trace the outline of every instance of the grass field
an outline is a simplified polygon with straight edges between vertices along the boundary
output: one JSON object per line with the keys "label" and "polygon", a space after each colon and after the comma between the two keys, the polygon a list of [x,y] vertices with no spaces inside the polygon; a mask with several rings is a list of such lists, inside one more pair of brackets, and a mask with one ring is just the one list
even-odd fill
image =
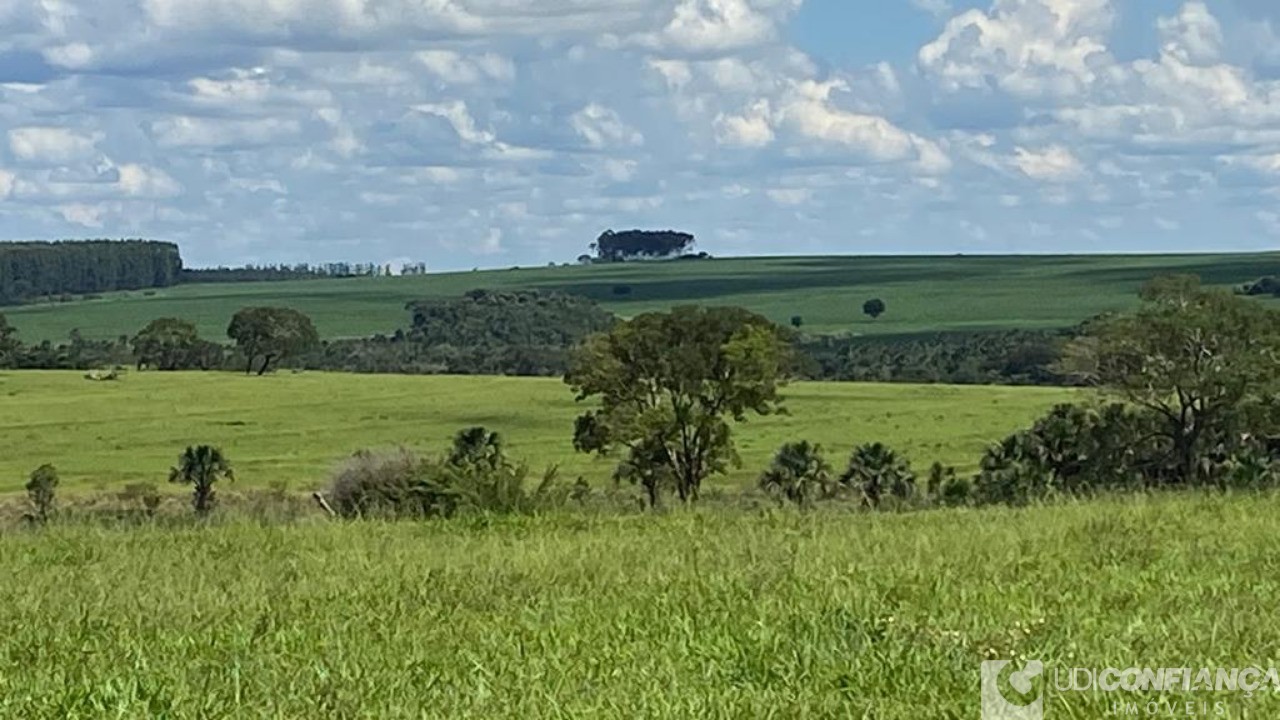
{"label": "grass field", "polygon": [[[310,523],[285,527],[238,523],[190,529],[61,527],[0,537],[0,718],[866,718],[911,720],[979,717],[979,665],[985,658],[1040,659],[1050,668],[1271,666],[1277,664],[1280,628],[1271,620],[1280,586],[1280,560],[1273,550],[1280,523],[1276,498],[1187,497],[1105,502],[1024,510],[942,511],[907,515],[755,513],[677,513],[665,516],[587,517],[554,516],[475,523]],[[1101,718],[1113,702],[1163,703],[1152,717],[1277,717],[1280,697],[1269,689],[1253,694],[1060,693],[1049,683],[1046,718]]]}
{"label": "grass field", "polygon": [[[792,257],[584,267],[539,268],[391,278],[180,286],[147,294],[110,294],[103,299],[2,309],[26,342],[61,341],[75,328],[86,337],[104,339],[134,333],[155,317],[177,316],[196,322],[205,338],[222,339],[230,316],[241,307],[253,305],[288,305],[310,314],[325,337],[366,336],[408,326],[405,302],[432,296],[457,296],[475,288],[547,288],[589,296],[624,316],[686,302],[743,306],[784,324],[799,314],[810,331],[900,334],[946,330],[1068,327],[1099,313],[1132,307],[1138,287],[1157,273],[1194,272],[1212,284],[1235,285],[1280,272],[1280,255],[1112,256]],[[874,323],[861,314],[862,302],[873,297],[885,299],[889,311]],[[629,285],[632,293],[623,299],[613,293],[616,286]]]}
{"label": "grass field", "polygon": [[[119,382],[91,382],[74,372],[0,372],[0,435],[6,444],[0,456],[0,494],[20,489],[31,469],[49,461],[57,465],[67,489],[117,489],[126,482],[163,482],[178,453],[189,443],[220,444],[234,462],[241,486],[263,486],[284,481],[295,491],[322,485],[335,464],[358,449],[402,445],[428,451],[443,450],[457,429],[482,424],[507,436],[513,454],[538,467],[558,463],[569,481],[581,474],[597,486],[607,481],[613,464],[574,453],[571,442],[573,420],[582,410],[564,383],[553,379],[480,377],[354,375],[311,373],[250,377],[227,373],[127,373]],[[888,441],[924,469],[935,460],[973,469],[986,445],[1027,424],[1054,404],[1077,396],[1072,391],[1059,389],[800,383],[787,388],[789,415],[752,420],[735,431],[744,464],[727,482],[750,483],[782,443],[803,438],[824,444],[838,465],[857,443]]]}

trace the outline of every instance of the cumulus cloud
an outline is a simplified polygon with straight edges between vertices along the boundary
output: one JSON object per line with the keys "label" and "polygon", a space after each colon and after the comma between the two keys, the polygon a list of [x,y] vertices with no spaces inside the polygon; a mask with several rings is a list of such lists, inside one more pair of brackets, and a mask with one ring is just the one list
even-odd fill
{"label": "cumulus cloud", "polygon": [[599,149],[611,146],[624,145],[642,145],[644,141],[643,134],[627,125],[615,111],[595,103],[591,103],[574,114],[570,120],[575,131],[586,140],[591,147]]}
{"label": "cumulus cloud", "polygon": [[1052,146],[1039,150],[1029,150],[1021,147],[1017,148],[1013,163],[1026,176],[1036,180],[1054,182],[1060,182],[1076,179],[1084,175],[1084,166],[1067,148],[1060,146]]}
{"label": "cumulus cloud", "polygon": [[8,131],[9,147],[14,156],[19,160],[55,164],[68,163],[84,159],[93,155],[98,137],[63,127],[39,126],[41,127],[18,127]]}
{"label": "cumulus cloud", "polygon": [[[132,234],[176,238],[196,264],[375,257],[423,259],[439,269],[571,258],[605,227],[682,227],[698,233],[718,252],[792,250],[797,222],[812,252],[878,249],[1006,250],[1091,240],[1081,231],[1192,244],[1198,227],[1188,208],[1216,208],[1246,238],[1270,228],[1269,202],[1280,195],[1280,82],[1265,52],[1243,47],[1275,36],[1280,16],[1269,3],[1233,0],[1241,14],[1202,0],[1170,4],[1158,19],[1114,0],[910,0],[936,18],[933,38],[857,65],[812,52],[806,34],[828,32],[821,4],[789,0],[106,0],[93,2],[0,2],[0,217],[12,237]],[[908,34],[886,24],[872,28],[890,42],[909,43]]]}

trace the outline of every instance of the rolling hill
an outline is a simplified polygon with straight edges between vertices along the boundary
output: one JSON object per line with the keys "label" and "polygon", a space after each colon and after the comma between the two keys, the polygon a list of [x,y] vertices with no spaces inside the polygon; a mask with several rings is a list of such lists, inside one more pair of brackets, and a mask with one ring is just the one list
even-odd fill
{"label": "rolling hill", "polygon": [[[408,324],[405,302],[432,296],[456,296],[473,289],[530,288],[559,290],[592,297],[623,317],[687,302],[745,306],[784,324],[799,315],[808,331],[895,334],[958,330],[1067,327],[1099,313],[1124,309],[1136,301],[1135,290],[1153,275],[1174,272],[1198,273],[1210,284],[1235,285],[1280,272],[1280,254],[1224,255],[1028,256],[891,256],[762,258],[496,270],[418,276],[179,286],[155,291],[110,294],[100,298],[1,309],[27,342],[64,340],[73,328],[90,338],[110,338],[133,333],[156,317],[175,316],[195,321],[206,338],[221,339],[229,318],[239,308],[251,305],[287,305],[311,315],[324,337],[346,337],[388,333]],[[874,322],[861,313],[864,300],[880,297],[888,304],[888,313]]]}

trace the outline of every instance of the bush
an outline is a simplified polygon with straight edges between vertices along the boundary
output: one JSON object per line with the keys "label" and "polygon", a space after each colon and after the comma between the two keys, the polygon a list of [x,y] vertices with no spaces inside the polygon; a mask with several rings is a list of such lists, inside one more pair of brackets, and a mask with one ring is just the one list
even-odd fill
{"label": "bush", "polygon": [[125,486],[123,490],[118,495],[119,500],[126,503],[138,503],[147,517],[154,517],[161,503],[163,498],[157,487],[150,483],[133,483]]}
{"label": "bush", "polygon": [[574,487],[559,487],[557,468],[547,468],[535,487],[530,487],[532,473],[526,464],[510,462],[502,451],[499,437],[480,428],[473,428],[459,433],[450,452],[437,460],[422,458],[405,448],[386,453],[358,452],[339,469],[331,482],[327,498],[336,513],[345,518],[375,517],[406,518],[452,517],[462,512],[476,512],[502,514],[530,513],[563,503],[574,491]]}
{"label": "bush", "polygon": [[790,322],[791,326],[798,329],[804,325],[804,321],[802,316],[796,315],[791,317]]}
{"label": "bush", "polygon": [[852,454],[846,471],[840,478],[840,483],[858,494],[869,507],[878,508],[886,495],[901,501],[911,500],[915,491],[915,477],[907,460],[899,456],[882,442],[859,446]]}
{"label": "bush", "polygon": [[33,509],[32,519],[42,524],[47,522],[54,511],[56,488],[60,482],[55,466],[45,464],[33,471],[25,487]]}
{"label": "bush", "polygon": [[632,294],[632,287],[628,285],[617,285],[612,288],[613,295],[618,296],[628,296]]}
{"label": "bush", "polygon": [[784,445],[776,455],[769,469],[764,472],[759,479],[761,489],[782,501],[788,501],[803,506],[810,504],[813,499],[828,494],[830,483],[830,467],[823,457],[821,446],[804,441]]}
{"label": "bush", "polygon": [[879,507],[884,497],[890,496],[900,501],[909,501],[915,494],[915,475],[911,469],[911,464],[883,443],[876,442],[856,448],[850,457],[849,464],[840,478],[840,484],[854,492],[870,507]]}
{"label": "bush", "polygon": [[448,510],[438,498],[424,492],[422,480],[428,464],[411,451],[402,448],[391,452],[377,453],[365,450],[357,452],[338,469],[330,484],[328,499],[336,513],[346,518],[369,517],[425,517]]}

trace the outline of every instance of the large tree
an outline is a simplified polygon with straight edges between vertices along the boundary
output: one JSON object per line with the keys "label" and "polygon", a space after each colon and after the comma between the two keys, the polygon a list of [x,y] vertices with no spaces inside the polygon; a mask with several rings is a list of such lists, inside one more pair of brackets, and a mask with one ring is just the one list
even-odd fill
{"label": "large tree", "polygon": [[174,318],[161,318],[151,322],[131,340],[138,368],[146,366],[165,371],[170,371],[191,367],[197,359],[196,355],[201,348],[201,342],[194,324],[185,320]]}
{"label": "large tree", "polygon": [[1196,484],[1204,480],[1205,461],[1212,454],[1232,451],[1247,434],[1270,430],[1256,425],[1258,404],[1273,394],[1280,376],[1280,315],[1256,301],[1205,288],[1192,276],[1158,277],[1142,289],[1143,306],[1134,314],[1099,319],[1088,326],[1085,335],[1067,348],[1062,367],[1150,412],[1155,419],[1155,433],[1166,449],[1168,482]]}
{"label": "large tree", "polygon": [[263,359],[257,373],[263,376],[274,361],[306,352],[319,343],[318,333],[310,318],[299,311],[289,308],[267,307],[253,307],[243,309],[236,313],[228,327],[227,334],[237,345],[246,358],[246,374],[253,372],[254,362],[259,358]]}
{"label": "large tree", "polygon": [[619,475],[642,479],[652,500],[656,500],[658,483],[669,479],[682,501],[695,499],[704,480],[737,460],[729,421],[743,421],[751,413],[767,415],[780,409],[779,389],[790,367],[790,352],[782,329],[760,316],[739,308],[678,307],[669,313],[642,314],[604,334],[591,338],[577,354],[566,379],[580,401],[598,398],[601,406],[577,419],[574,446],[581,451],[603,453],[622,448],[626,453]]}

